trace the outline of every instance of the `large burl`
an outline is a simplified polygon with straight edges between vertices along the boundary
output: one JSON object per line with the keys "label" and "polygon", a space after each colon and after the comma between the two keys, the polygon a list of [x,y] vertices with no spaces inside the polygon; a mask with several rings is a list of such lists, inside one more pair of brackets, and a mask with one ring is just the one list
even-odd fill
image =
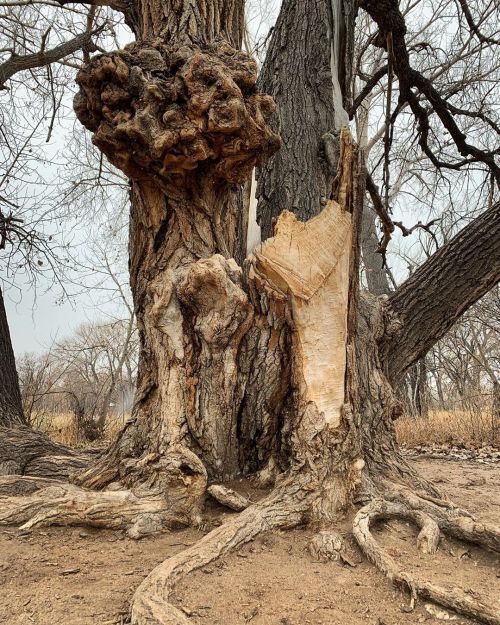
{"label": "large burl", "polygon": [[255,62],[246,54],[223,43],[203,47],[191,44],[172,48],[157,40],[153,43],[134,43],[119,51],[94,57],[77,75],[80,90],[75,98],[74,107],[79,120],[94,133],[93,142],[106,154],[110,161],[132,179],[137,180],[184,175],[195,170],[234,183],[240,183],[249,177],[254,166],[263,164],[280,146],[280,138],[266,125],[275,108],[272,98],[258,93],[256,87],[257,70]]}

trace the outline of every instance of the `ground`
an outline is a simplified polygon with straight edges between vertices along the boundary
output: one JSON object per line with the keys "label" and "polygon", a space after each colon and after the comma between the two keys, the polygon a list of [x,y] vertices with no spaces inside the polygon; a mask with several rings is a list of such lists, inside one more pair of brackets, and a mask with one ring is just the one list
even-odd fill
{"label": "ground", "polygon": [[[421,623],[437,625],[447,619],[444,611],[419,601],[414,612],[408,612],[408,597],[394,588],[384,576],[362,558],[353,546],[348,552],[352,566],[335,562],[323,564],[313,561],[307,550],[311,532],[296,530],[291,532],[263,535],[242,550],[187,577],[177,588],[174,597],[195,625],[393,625]],[[117,532],[70,528],[38,529],[27,535],[10,528],[0,530],[0,623],[7,625],[110,625],[125,622],[132,593],[146,574],[157,564],[195,542],[215,522],[217,513],[229,514],[214,508],[206,527],[134,541]],[[374,532],[397,560],[419,569],[425,576],[442,585],[462,587],[497,602],[500,610],[500,565],[498,557],[445,538],[435,556],[422,555],[415,549],[414,528],[392,521]],[[416,457],[412,461],[425,476],[435,482],[454,500],[484,520],[497,522],[500,511],[500,463],[493,458],[489,462],[440,460]],[[456,625],[473,621],[452,616]]]}

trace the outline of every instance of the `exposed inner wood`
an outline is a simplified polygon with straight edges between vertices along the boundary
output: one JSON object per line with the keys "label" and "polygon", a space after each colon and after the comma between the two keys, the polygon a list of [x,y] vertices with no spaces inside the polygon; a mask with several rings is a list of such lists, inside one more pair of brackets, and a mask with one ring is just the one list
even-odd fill
{"label": "exposed inner wood", "polygon": [[290,295],[297,352],[294,358],[302,364],[300,392],[304,402],[314,402],[327,423],[336,426],[340,421],[340,414],[344,401],[349,264],[352,231],[351,214],[347,212],[336,202],[330,201],[321,213],[306,223],[300,222],[291,212],[285,211],[277,221],[275,237],[267,240],[260,250],[255,252],[258,268],[278,290]]}

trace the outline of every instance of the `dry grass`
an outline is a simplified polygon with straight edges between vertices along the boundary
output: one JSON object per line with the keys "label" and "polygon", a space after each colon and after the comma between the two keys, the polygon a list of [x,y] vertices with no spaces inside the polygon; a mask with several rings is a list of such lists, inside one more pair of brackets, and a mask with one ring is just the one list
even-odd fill
{"label": "dry grass", "polygon": [[[83,440],[80,434],[74,416],[69,413],[63,413],[61,414],[49,414],[37,415],[34,421],[33,426],[49,435],[55,441],[71,447],[76,447],[88,446],[88,441]],[[109,415],[103,439],[95,442],[98,444],[106,444],[115,439],[120,430],[121,430],[128,415]]]}
{"label": "dry grass", "polygon": [[[493,416],[491,408],[484,408],[480,410],[430,411],[428,418],[410,417],[403,417],[397,420],[395,424],[397,436],[399,443],[410,447],[425,444],[500,444],[500,429]],[[54,415],[38,415],[34,424],[36,428],[46,432],[53,440],[72,447],[81,447],[89,444],[79,434],[75,419],[72,414],[58,414]],[[111,415],[108,419],[104,439],[98,443],[106,444],[114,440],[121,429],[128,415]]]}
{"label": "dry grass", "polygon": [[397,420],[395,424],[397,436],[399,443],[412,447],[417,445],[430,444],[469,444],[476,445],[485,444],[492,445],[499,444],[500,432],[491,408],[487,407],[482,409],[446,411],[430,411],[429,416],[425,418],[419,417],[403,417]]}

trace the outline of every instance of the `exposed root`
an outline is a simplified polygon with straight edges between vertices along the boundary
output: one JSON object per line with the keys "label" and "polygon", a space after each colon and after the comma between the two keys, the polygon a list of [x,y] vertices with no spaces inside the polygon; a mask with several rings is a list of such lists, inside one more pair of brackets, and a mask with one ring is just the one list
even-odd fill
{"label": "exposed root", "polygon": [[401,518],[408,519],[416,523],[421,529],[417,541],[420,549],[428,553],[434,553],[439,541],[440,529],[440,523],[423,510],[415,509],[405,504],[386,500],[376,499],[361,509],[354,518],[353,533],[358,544],[370,561],[393,581],[400,586],[410,590],[412,598],[412,608],[417,596],[434,602],[468,617],[476,619],[489,625],[500,625],[500,612],[492,606],[457,589],[445,589],[421,579],[413,577],[400,568],[394,559],[379,545],[370,532],[370,525],[377,520],[389,518]]}
{"label": "exposed root", "polygon": [[61,484],[60,481],[48,478],[13,475],[0,476],[0,496],[24,496],[33,494],[35,492],[48,487]]}
{"label": "exposed root", "polygon": [[289,487],[287,490],[279,489],[264,500],[254,505],[211,532],[196,544],[166,561],[154,569],[138,588],[134,596],[132,606],[132,625],[188,625],[189,621],[184,614],[169,602],[169,597],[175,585],[189,573],[204,566],[255,538],[262,532],[280,528],[291,528],[303,522],[305,514],[310,505],[310,499],[304,490]]}
{"label": "exposed root", "polygon": [[314,560],[321,561],[336,561],[341,560],[341,554],[344,546],[344,542],[341,535],[333,531],[321,531],[314,535],[309,545],[309,551]]}
{"label": "exposed root", "polygon": [[[168,528],[176,528],[189,524],[191,520],[170,505],[161,493],[156,493],[124,490],[96,492],[86,490],[70,484],[56,483],[22,496],[0,496],[0,525],[21,525],[20,529],[30,529],[36,527],[55,525],[66,526],[72,525],[125,530],[130,537],[136,539],[159,532]],[[28,489],[37,488],[42,484],[29,478],[18,478],[15,485],[18,490],[22,480],[27,480],[24,484]]]}
{"label": "exposed root", "polygon": [[68,447],[54,442],[44,434],[25,426],[19,426],[11,428],[0,427],[0,475],[26,475],[68,480],[73,473],[85,469],[90,463],[92,458],[90,454],[80,453]]}
{"label": "exposed root", "polygon": [[218,503],[235,511],[240,512],[247,508],[250,504],[250,501],[246,498],[233,490],[222,485],[210,485],[207,490],[213,499],[215,499]]}
{"label": "exposed root", "polygon": [[394,498],[400,501],[414,511],[423,511],[434,518],[442,532],[457,539],[476,544],[492,551],[500,553],[500,527],[490,523],[477,522],[470,513],[453,505],[449,502],[424,497],[408,491],[397,494]]}

